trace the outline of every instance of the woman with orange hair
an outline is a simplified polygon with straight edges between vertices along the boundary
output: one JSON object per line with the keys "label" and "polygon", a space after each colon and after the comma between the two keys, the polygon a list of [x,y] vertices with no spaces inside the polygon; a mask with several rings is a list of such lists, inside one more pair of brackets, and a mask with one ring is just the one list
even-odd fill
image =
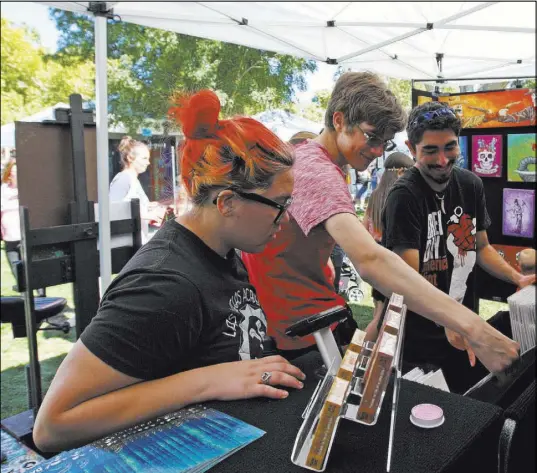
{"label": "woman with orange hair", "polygon": [[44,451],[56,451],[77,446],[134,424],[194,403],[217,399],[226,400],[264,396],[281,400],[289,394],[278,386],[300,389],[305,375],[281,356],[262,357],[267,323],[245,269],[235,250],[261,252],[286,220],[293,187],[292,167],[294,160],[292,150],[259,122],[243,117],[219,121],[220,102],[213,92],[205,90],[193,95],[176,97],[169,116],[182,125],[185,140],[180,151],[182,183],[189,199],[189,208],[177,218],[166,222],[126,265],[104,295],[97,314],[61,365],[39,411],[34,428],[34,442]]}

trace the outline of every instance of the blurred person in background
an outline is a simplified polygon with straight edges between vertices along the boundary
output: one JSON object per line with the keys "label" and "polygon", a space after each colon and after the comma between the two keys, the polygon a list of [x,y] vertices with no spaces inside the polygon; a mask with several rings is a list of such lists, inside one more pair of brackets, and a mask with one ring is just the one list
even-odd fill
{"label": "blurred person in background", "polygon": [[[390,190],[395,183],[404,173],[408,169],[414,165],[413,159],[409,156],[400,152],[396,152],[389,155],[384,164],[384,171],[380,180],[378,187],[373,191],[368,203],[364,217],[363,224],[368,231],[377,243],[381,243],[382,235],[382,211],[387,197]],[[376,337],[376,327],[382,311],[384,300],[384,296],[375,289],[372,292],[374,307],[373,319],[366,330],[367,335],[366,340],[374,340]]]}
{"label": "blurred person in background", "polygon": [[[16,263],[21,261],[20,243],[21,237],[19,210],[19,203],[17,179],[17,167],[15,158],[10,158],[2,173],[1,186],[1,229],[2,239],[5,245],[5,251],[8,262],[13,275],[17,279]],[[35,290],[38,297],[44,297],[46,293],[44,288]]]}
{"label": "blurred person in background", "polygon": [[110,185],[110,202],[130,201],[132,199],[139,199],[142,235],[142,244],[145,244],[149,239],[149,222],[155,222],[159,227],[166,213],[166,207],[162,206],[157,202],[150,202],[139,180],[138,176],[147,170],[150,161],[150,152],[148,147],[145,143],[135,140],[129,136],[124,136],[117,148],[120,154],[121,164],[123,169],[113,179]]}
{"label": "blurred person in background", "polygon": [[20,238],[21,240],[19,213],[19,205],[17,181],[17,167],[15,158],[10,158],[2,172],[1,185],[1,233],[5,246],[5,250],[6,256],[13,274],[16,278],[14,263],[20,260]]}

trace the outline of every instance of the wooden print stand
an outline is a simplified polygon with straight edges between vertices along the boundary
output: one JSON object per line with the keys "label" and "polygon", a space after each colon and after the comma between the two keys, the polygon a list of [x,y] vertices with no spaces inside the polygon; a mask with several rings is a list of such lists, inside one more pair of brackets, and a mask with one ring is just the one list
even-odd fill
{"label": "wooden print stand", "polygon": [[[361,329],[356,331],[337,370],[333,366],[337,360],[333,362],[324,378],[317,387],[302,417],[304,421],[297,436],[291,458],[292,462],[299,466],[321,472],[325,470],[335,435],[341,418],[369,426],[375,425],[379,416],[389,380],[394,376],[394,387],[391,412],[391,420],[388,447],[387,471],[390,471],[401,374],[403,336],[406,313],[406,308],[401,295],[393,294],[389,302],[381,329],[376,342],[364,342],[365,334]],[[358,404],[349,400],[351,393],[354,399],[359,399]]]}

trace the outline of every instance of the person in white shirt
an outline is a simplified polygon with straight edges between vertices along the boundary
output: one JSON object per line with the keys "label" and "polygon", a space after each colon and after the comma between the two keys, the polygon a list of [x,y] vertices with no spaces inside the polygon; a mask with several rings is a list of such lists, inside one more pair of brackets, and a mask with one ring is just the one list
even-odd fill
{"label": "person in white shirt", "polygon": [[19,206],[17,182],[17,168],[15,159],[12,157],[5,167],[2,173],[1,196],[1,229],[2,239],[5,243],[5,250],[7,258],[13,273],[15,275],[13,263],[20,260],[19,246],[21,237],[19,215]]}
{"label": "person in white shirt", "polygon": [[129,136],[124,136],[118,147],[123,170],[115,176],[110,185],[110,193],[109,197],[111,202],[128,201],[132,199],[139,199],[140,203],[140,211],[142,235],[142,244],[146,243],[149,238],[149,222],[154,221],[160,224],[164,216],[166,209],[157,202],[150,202],[138,178],[139,174],[144,173],[149,165],[150,154],[148,146],[142,142],[135,140]]}

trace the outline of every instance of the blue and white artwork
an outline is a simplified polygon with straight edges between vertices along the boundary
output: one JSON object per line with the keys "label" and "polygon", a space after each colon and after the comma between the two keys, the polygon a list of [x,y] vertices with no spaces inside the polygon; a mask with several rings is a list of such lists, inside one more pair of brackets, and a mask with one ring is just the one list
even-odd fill
{"label": "blue and white artwork", "polygon": [[460,156],[458,158],[456,162],[457,166],[464,169],[468,169],[468,137],[466,136],[460,136],[459,139]]}
{"label": "blue and white artwork", "polygon": [[219,411],[201,406],[193,406],[134,426],[80,448],[63,452],[32,469],[27,473],[85,473],[91,471],[105,471],[111,473],[146,473],[161,471],[178,473],[203,472],[233,453],[264,435],[264,431]]}

